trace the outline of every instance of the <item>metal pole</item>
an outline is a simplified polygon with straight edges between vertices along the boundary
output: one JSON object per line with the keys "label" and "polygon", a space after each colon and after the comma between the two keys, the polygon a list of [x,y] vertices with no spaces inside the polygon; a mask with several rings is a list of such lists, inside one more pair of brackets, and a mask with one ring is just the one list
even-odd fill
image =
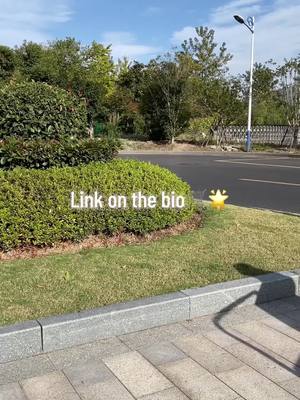
{"label": "metal pole", "polygon": [[251,123],[252,125],[252,104],[253,84],[253,79],[254,59],[254,43],[255,39],[254,28],[254,17],[252,17],[253,25],[251,28],[252,37],[251,42],[251,56],[250,73],[249,92],[249,96],[248,117],[248,121],[246,137],[246,151],[249,152],[251,151],[252,128]]}

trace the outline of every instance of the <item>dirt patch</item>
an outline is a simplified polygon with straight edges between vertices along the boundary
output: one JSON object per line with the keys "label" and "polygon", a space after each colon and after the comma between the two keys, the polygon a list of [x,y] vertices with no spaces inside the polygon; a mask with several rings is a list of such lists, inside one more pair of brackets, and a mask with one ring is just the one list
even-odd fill
{"label": "dirt patch", "polygon": [[[244,145],[230,144],[225,144],[221,147],[216,145],[211,145],[203,146],[199,144],[195,144],[182,141],[183,142],[178,141],[173,144],[167,143],[158,143],[150,141],[137,141],[125,139],[121,139],[122,145],[122,150],[125,152],[141,152],[145,151],[164,152],[211,152],[244,152]],[[263,153],[261,152],[280,154],[287,154],[290,156],[300,156],[300,149],[293,149],[285,147],[276,146],[272,145],[261,145],[253,144],[252,152],[257,153]]]}
{"label": "dirt patch", "polygon": [[116,235],[109,236],[103,235],[95,236],[91,236],[79,243],[67,242],[59,243],[51,247],[45,247],[41,248],[32,246],[17,249],[7,252],[0,252],[0,261],[6,261],[20,259],[29,259],[65,253],[75,253],[84,250],[96,248],[106,248],[134,244],[136,245],[154,241],[192,231],[201,227],[202,226],[203,216],[201,213],[197,213],[189,221],[164,229],[143,235],[139,235],[130,233],[120,233]]}
{"label": "dirt patch", "polygon": [[151,151],[149,150],[156,151],[163,151],[161,152],[170,151],[178,152],[195,151],[211,151],[212,149],[216,149],[216,146],[212,146],[212,148],[209,146],[205,147],[193,144],[187,143],[177,143],[172,144],[168,143],[157,143],[150,141],[145,141],[147,142],[140,141],[126,140],[122,139],[122,150],[125,151]]}

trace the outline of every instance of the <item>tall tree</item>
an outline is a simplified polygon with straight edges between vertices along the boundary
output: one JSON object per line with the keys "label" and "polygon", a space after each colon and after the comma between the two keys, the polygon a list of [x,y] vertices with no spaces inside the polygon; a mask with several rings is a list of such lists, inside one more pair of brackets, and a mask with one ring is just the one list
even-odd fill
{"label": "tall tree", "polygon": [[172,144],[182,128],[187,122],[187,85],[189,72],[185,65],[176,61],[171,55],[167,55],[164,59],[159,58],[149,64],[148,70],[146,76],[142,100],[142,109],[146,115],[149,127],[154,138],[168,138]]}
{"label": "tall tree", "polygon": [[15,51],[18,69],[23,79],[26,79],[38,81],[48,81],[48,78],[45,77],[45,71],[43,71],[42,64],[43,66],[42,58],[46,52],[46,48],[42,45],[37,43],[24,41],[20,47],[16,47]]}
{"label": "tall tree", "polygon": [[237,79],[232,78],[230,79],[216,79],[202,84],[200,83],[198,95],[201,100],[198,106],[198,115],[204,117],[210,116],[212,121],[211,128],[211,134],[216,136],[218,141],[218,145],[222,145],[226,141],[225,132],[225,128],[233,124],[239,124],[244,123],[246,114],[245,104],[240,97],[240,85]]}
{"label": "tall tree", "polygon": [[287,60],[283,66],[278,69],[278,75],[280,82],[280,88],[279,93],[282,100],[288,123],[290,125],[294,132],[293,146],[296,147],[298,142],[300,121],[300,53],[298,57]]}
{"label": "tall tree", "polygon": [[[256,125],[260,125],[285,124],[286,122],[285,114],[277,91],[278,87],[278,78],[276,72],[276,64],[271,60],[263,64],[259,63],[254,64],[253,83],[253,123]],[[244,100],[246,102],[248,101],[250,74],[248,70],[244,75],[241,76]]]}
{"label": "tall tree", "polygon": [[194,74],[195,74],[201,78],[208,79],[213,79],[219,77],[225,73],[228,69],[227,65],[233,56],[227,52],[226,44],[224,42],[218,49],[218,45],[215,41],[215,34],[214,30],[207,27],[200,26],[195,28],[196,36],[184,41],[181,46],[181,51],[177,52],[177,56],[181,61],[189,64]]}
{"label": "tall tree", "polygon": [[106,105],[107,99],[114,89],[115,83],[115,69],[112,60],[110,47],[106,47],[98,43],[94,42],[89,46],[83,46],[73,38],[65,38],[67,39],[53,41],[44,46],[29,42],[25,42],[21,47],[16,49],[18,57],[20,68],[25,79],[46,82],[52,85],[58,86],[76,94],[85,99],[87,104],[90,124],[92,134],[94,122],[95,118],[103,118],[106,111]]}
{"label": "tall tree", "polygon": [[147,67],[142,63],[136,61],[129,65],[128,69],[123,68],[120,72],[118,76],[118,84],[120,87],[128,89],[132,94],[134,100],[138,102],[141,99],[145,77]]}

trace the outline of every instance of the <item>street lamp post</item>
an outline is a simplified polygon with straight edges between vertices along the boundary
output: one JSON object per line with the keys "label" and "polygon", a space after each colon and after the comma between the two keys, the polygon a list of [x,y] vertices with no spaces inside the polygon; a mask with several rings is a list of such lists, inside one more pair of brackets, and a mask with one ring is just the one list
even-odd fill
{"label": "street lamp post", "polygon": [[245,22],[244,18],[238,15],[233,16],[238,23],[243,24],[250,30],[252,38],[251,43],[251,56],[250,71],[249,94],[248,118],[248,120],[246,138],[246,151],[249,152],[251,151],[251,146],[252,126],[252,104],[253,84],[253,80],[254,58],[254,41],[255,37],[254,30],[254,25],[255,21],[254,17],[249,17],[247,18],[247,22]]}

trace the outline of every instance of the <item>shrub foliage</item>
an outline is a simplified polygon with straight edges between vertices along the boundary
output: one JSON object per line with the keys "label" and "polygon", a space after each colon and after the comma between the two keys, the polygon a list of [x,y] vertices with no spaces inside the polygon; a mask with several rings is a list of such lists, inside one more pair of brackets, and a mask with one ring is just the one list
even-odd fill
{"label": "shrub foliage", "polygon": [[50,140],[38,139],[25,141],[21,139],[14,138],[10,138],[0,144],[0,168],[5,169],[12,169],[16,167],[21,167],[33,169],[47,169],[51,167],[56,167],[75,166],[83,164],[87,164],[94,161],[103,162],[111,161],[117,153],[119,148],[119,141],[107,138],[99,140],[84,139],[80,140]]}
{"label": "shrub foliage", "polygon": [[27,82],[17,83],[13,82],[3,86],[0,90],[0,138],[12,136],[16,136],[28,139],[40,137],[45,138],[60,138],[66,136],[86,136],[87,118],[87,113],[85,104],[78,98],[63,89],[51,86],[45,83],[33,82]]}
{"label": "shrub foliage", "polygon": [[[62,241],[79,241],[89,236],[102,233],[107,234],[122,232],[144,233],[168,227],[188,219],[192,216],[195,210],[195,206],[189,186],[168,170],[150,164],[132,160],[115,160],[109,163],[92,163],[88,165],[76,167],[55,168],[44,171],[18,168],[11,171],[0,171],[0,249],[7,250],[24,246],[34,245],[39,246],[49,246]],[[160,196],[162,191],[185,196],[186,206],[182,209],[167,209],[160,206],[150,209],[135,209],[128,205],[126,209],[112,209],[107,207],[95,209],[71,209],[70,204],[70,193],[83,191],[87,194],[92,194],[96,190],[106,199],[112,195],[122,195],[131,197],[132,193],[141,192],[146,195]]]}

